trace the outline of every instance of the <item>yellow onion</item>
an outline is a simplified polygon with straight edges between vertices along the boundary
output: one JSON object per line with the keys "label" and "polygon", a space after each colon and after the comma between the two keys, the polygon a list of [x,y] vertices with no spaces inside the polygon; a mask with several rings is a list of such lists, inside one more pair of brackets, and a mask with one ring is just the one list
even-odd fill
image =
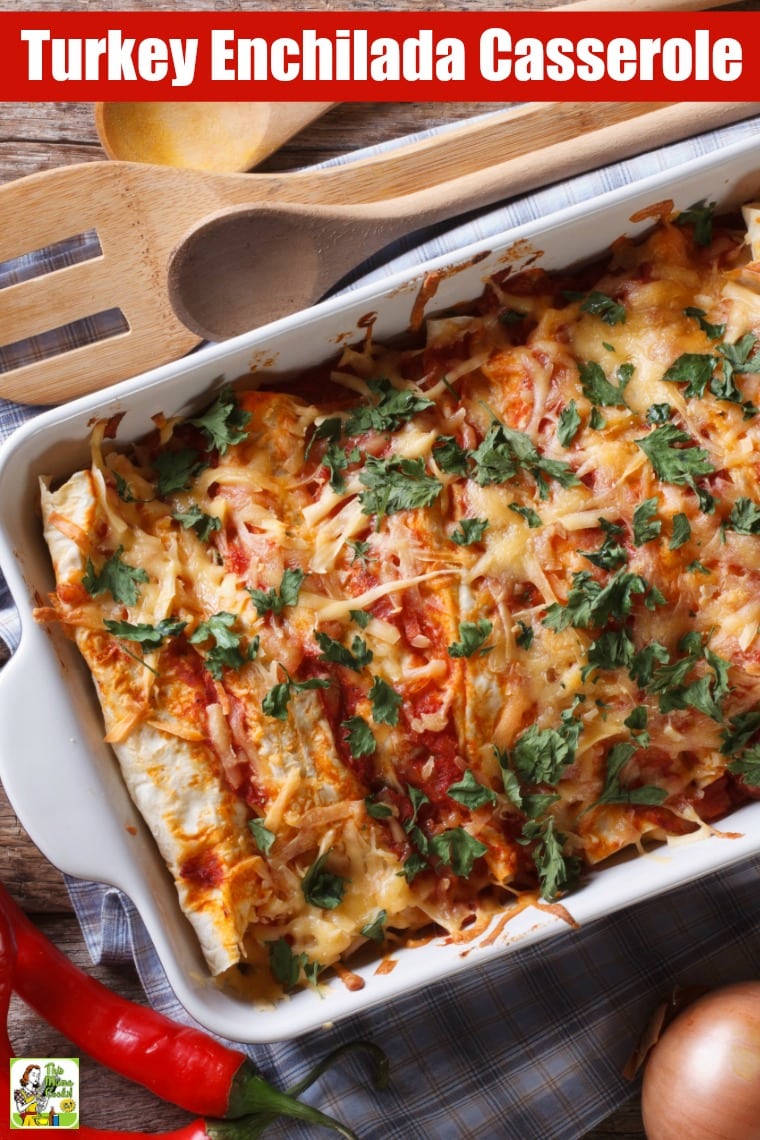
{"label": "yellow onion", "polygon": [[648,1140],[760,1140],[760,981],[750,981],[723,986],[705,994],[686,1007],[666,1028],[647,1056],[642,1088],[642,1118]]}

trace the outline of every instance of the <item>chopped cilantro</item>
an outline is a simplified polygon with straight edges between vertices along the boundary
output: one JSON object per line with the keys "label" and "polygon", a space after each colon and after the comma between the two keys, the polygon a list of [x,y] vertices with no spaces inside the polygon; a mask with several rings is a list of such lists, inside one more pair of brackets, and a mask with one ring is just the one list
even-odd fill
{"label": "chopped cilantro", "polygon": [[230,386],[224,386],[213,403],[200,416],[190,419],[189,423],[201,429],[208,441],[209,445],[223,456],[231,445],[241,442],[247,435],[245,428],[251,418],[250,414],[241,408]]}
{"label": "chopped cilantro", "polygon": [[236,615],[222,611],[199,623],[189,638],[190,643],[199,645],[209,640],[213,640],[214,644],[204,655],[204,662],[209,672],[215,679],[220,680],[225,667],[238,670],[247,662],[255,658],[259,647],[259,637],[253,638],[245,652],[241,649],[241,636],[231,629],[237,620]]}
{"label": "chopped cilantro", "polygon": [[689,306],[684,309],[684,315],[696,320],[699,326],[711,340],[720,340],[723,336],[725,332],[725,324],[713,324],[707,321],[705,311],[697,307]]}
{"label": "chopped cilantro", "polygon": [[674,383],[686,383],[684,396],[701,398],[711,380],[718,361],[714,355],[708,354],[685,353],[678,357],[662,376],[664,381]]}
{"label": "chopped cilantro", "polygon": [[652,609],[665,603],[665,599],[657,588],[651,585],[639,574],[620,570],[603,586],[587,571],[577,572],[573,577],[573,584],[566,604],[552,603],[547,609],[543,622],[549,628],[560,631],[570,626],[581,629],[601,628],[611,620],[621,620],[630,614],[634,595],[642,595],[647,608]]}
{"label": "chopped cilantro", "polygon": [[455,875],[462,878],[467,878],[471,873],[475,860],[488,852],[487,846],[467,832],[464,828],[456,827],[444,831],[432,837],[429,842],[429,853],[451,868]]}
{"label": "chopped cilantro", "polygon": [[221,519],[206,513],[196,504],[192,504],[185,512],[173,512],[172,517],[186,529],[193,529],[201,541],[208,542],[212,534],[221,529]]}
{"label": "chopped cilantro", "polygon": [[142,623],[133,624],[127,621],[116,621],[104,619],[104,625],[113,635],[125,640],[139,643],[144,646],[153,647],[159,646],[166,638],[176,636],[184,630],[187,622],[170,619],[163,619],[154,625]]}
{"label": "chopped cilantro", "polygon": [[667,798],[667,791],[655,785],[646,785],[630,787],[621,782],[621,773],[638,748],[637,744],[630,742],[618,742],[609,750],[606,760],[606,771],[603,789],[596,804],[659,805]]}
{"label": "chopped cilantro", "polygon": [[555,831],[555,823],[552,816],[539,820],[529,819],[524,825],[520,842],[532,845],[532,856],[538,875],[542,898],[547,901],[552,901],[576,885],[580,872],[580,861],[576,856],[564,856],[565,836]]}
{"label": "chopped cilantro", "polygon": [[632,376],[632,366],[621,365],[617,372],[618,386],[614,385],[607,377],[599,363],[593,362],[579,363],[578,366],[583,393],[590,402],[596,406],[611,407],[627,407],[624,395],[625,389]]}
{"label": "chopped cilantro", "polygon": [[628,552],[617,539],[626,532],[623,527],[600,518],[599,523],[601,528],[605,533],[605,537],[598,551],[579,551],[587,560],[601,569],[610,570],[615,570],[628,563]]}
{"label": "chopped cilantro", "polygon": [[365,564],[370,555],[370,543],[365,541],[357,540],[348,540],[347,544],[351,549],[353,553],[352,563],[358,561]]}
{"label": "chopped cilantro", "polygon": [[461,520],[458,526],[452,533],[450,537],[453,542],[459,545],[465,546],[482,540],[483,535],[489,524],[487,519],[471,518],[466,518]]}
{"label": "chopped cilantro", "polygon": [[662,528],[662,522],[656,517],[659,504],[657,496],[645,500],[635,508],[632,521],[634,545],[640,546],[658,537]]}
{"label": "chopped cilantro", "polygon": [[496,794],[489,788],[480,783],[475,777],[470,769],[466,769],[461,779],[447,788],[447,795],[471,810],[488,805],[496,804]]}
{"label": "chopped cilantro", "polygon": [[511,751],[510,758],[512,768],[522,782],[533,785],[548,784],[555,784],[564,770],[574,759],[577,740],[577,731],[568,731],[568,725],[561,725],[559,729],[553,728],[541,728],[536,724],[532,724],[519,735]]}
{"label": "chopped cilantro", "polygon": [[372,619],[372,615],[366,611],[359,609],[353,609],[349,611],[350,618],[362,629],[366,629]]}
{"label": "chopped cilantro", "polygon": [[398,723],[399,711],[403,701],[402,697],[393,687],[380,677],[374,677],[368,695],[372,705],[372,713],[375,723],[385,723],[393,726]]}
{"label": "chopped cilantro", "polygon": [[548,480],[555,480],[563,487],[577,486],[579,481],[573,470],[566,462],[547,458],[540,454],[528,435],[497,422],[492,424],[482,442],[470,455],[473,465],[470,477],[481,486],[507,482],[522,470],[532,475],[537,484],[540,498],[546,498],[548,494]]}
{"label": "chopped cilantro", "polygon": [[448,646],[448,653],[453,658],[468,658],[478,651],[482,653],[487,652],[489,647],[484,649],[483,646],[493,629],[493,623],[486,619],[480,619],[475,622],[464,621],[459,624],[459,641]]}
{"label": "chopped cilantro", "polygon": [[510,510],[522,517],[527,523],[529,528],[534,529],[538,528],[542,526],[542,520],[538,513],[530,507],[522,506],[516,503],[508,504]]}
{"label": "chopped cilantro", "polygon": [[515,637],[515,641],[518,647],[525,649],[529,649],[533,642],[534,638],[534,628],[521,620],[517,620],[517,624],[519,632]]}
{"label": "chopped cilantro", "polygon": [[647,424],[652,425],[666,423],[670,418],[672,414],[672,406],[666,403],[658,403],[650,406],[647,412],[646,419]]}
{"label": "chopped cilantro", "polygon": [[466,476],[468,471],[468,453],[453,436],[439,436],[433,446],[432,457],[440,470],[447,474]]}
{"label": "chopped cilantro", "polygon": [[331,681],[321,678],[313,678],[303,681],[293,680],[281,664],[280,667],[286,676],[286,681],[278,683],[269,690],[262,700],[262,709],[266,715],[282,720],[287,720],[287,708],[291,695],[294,693],[318,689],[328,689]]}
{"label": "chopped cilantro", "polygon": [[325,866],[331,853],[329,850],[318,857],[305,874],[301,886],[303,895],[307,903],[324,910],[332,910],[337,908],[342,900],[347,884],[347,880],[327,870]]}
{"label": "chopped cilantro", "polygon": [[378,525],[383,516],[403,511],[430,506],[440,495],[442,485],[435,477],[426,473],[424,459],[380,459],[370,455],[359,477],[360,481],[367,489],[358,496],[364,514],[376,516]]}
{"label": "chopped cilantro", "polygon": [[654,429],[646,437],[634,441],[646,455],[659,478],[665,482],[677,485],[687,485],[695,489],[694,480],[700,476],[709,475],[715,471],[707,450],[697,446],[680,446],[693,444],[692,437],[672,423],[668,422]]}
{"label": "chopped cilantro", "polygon": [[691,527],[687,517],[683,512],[678,512],[673,516],[672,525],[672,531],[669,546],[669,550],[676,550],[688,542],[691,536]]}
{"label": "chopped cilantro", "polygon": [[364,802],[367,813],[371,818],[380,819],[386,819],[393,817],[393,810],[388,804],[378,801],[373,800],[369,797],[366,797]]}
{"label": "chopped cilantro", "polygon": [[715,203],[708,203],[703,199],[677,214],[673,221],[679,226],[693,225],[694,229],[694,242],[701,246],[708,246],[712,239],[713,214]]}
{"label": "chopped cilantro", "polygon": [[580,305],[581,311],[598,316],[607,324],[611,326],[625,322],[626,316],[625,306],[600,290],[592,290]]}
{"label": "chopped cilantro", "polygon": [[760,535],[760,506],[747,497],[741,497],[736,500],[727,521],[727,527],[740,534],[749,535]]}
{"label": "chopped cilantro", "polygon": [[174,450],[165,450],[158,453],[153,462],[153,467],[158,476],[156,485],[157,495],[162,497],[187,488],[190,483],[205,466],[199,452],[194,448],[181,448]]}
{"label": "chopped cilantro", "polygon": [[315,638],[322,652],[318,660],[335,663],[357,671],[369,664],[373,658],[373,653],[368,647],[365,641],[357,634],[353,637],[350,648],[345,646],[325,633],[318,630],[315,634]]}
{"label": "chopped cilantro", "polygon": [[752,748],[748,748],[740,757],[730,762],[727,766],[727,770],[733,774],[741,777],[745,784],[752,787],[760,787],[760,746],[756,745]]}
{"label": "chopped cilantro", "polygon": [[576,405],[575,400],[571,400],[562,410],[558,418],[557,436],[558,440],[563,447],[569,447],[573,441],[581,425],[581,418]]}
{"label": "chopped cilantro", "polygon": [[433,401],[426,397],[419,395],[413,388],[397,388],[386,378],[368,380],[367,385],[375,402],[361,404],[352,410],[344,425],[344,434],[349,437],[373,431],[384,432],[393,432],[404,423],[413,418],[417,413],[433,406]]}
{"label": "chopped cilantro", "polygon": [[104,563],[97,572],[91,559],[87,558],[85,573],[82,578],[82,586],[93,598],[109,591],[115,601],[130,605],[135,604],[139,596],[138,583],[149,582],[149,574],[141,567],[134,567],[122,560],[123,546],[119,547]]}
{"label": "chopped cilantro", "polygon": [[248,822],[248,826],[258,849],[262,854],[267,855],[271,850],[276,838],[275,834],[265,826],[263,820],[259,818],[251,818]]}
{"label": "chopped cilantro", "polygon": [[283,937],[277,940],[268,942],[269,964],[272,975],[285,989],[292,989],[298,982],[303,969],[304,975],[311,984],[316,986],[317,976],[321,968],[320,964],[311,961],[305,953],[295,954],[287,940]]}
{"label": "chopped cilantro", "polygon": [[283,573],[280,585],[277,589],[271,588],[266,591],[255,588],[247,588],[259,616],[263,616],[269,612],[279,616],[286,607],[297,605],[301,586],[306,574],[301,570],[288,568]]}
{"label": "chopped cilantro", "polygon": [[360,929],[360,935],[377,944],[381,944],[384,940],[385,936],[385,926],[387,919],[387,913],[385,909],[380,909],[372,921],[366,924]]}
{"label": "chopped cilantro", "polygon": [[357,759],[366,755],[372,755],[376,751],[377,743],[369,725],[361,716],[355,715],[342,722],[341,727],[345,729],[347,743],[352,756]]}

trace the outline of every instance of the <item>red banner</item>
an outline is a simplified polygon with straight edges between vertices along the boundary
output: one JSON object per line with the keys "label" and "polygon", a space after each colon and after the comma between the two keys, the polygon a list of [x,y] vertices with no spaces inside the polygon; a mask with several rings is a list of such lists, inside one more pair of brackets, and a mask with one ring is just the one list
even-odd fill
{"label": "red banner", "polygon": [[757,97],[756,46],[760,40],[760,12],[568,13],[519,10],[499,13],[422,11],[118,12],[2,12],[0,18],[3,52],[0,97],[3,101],[185,100],[372,101],[703,101],[748,102]]}

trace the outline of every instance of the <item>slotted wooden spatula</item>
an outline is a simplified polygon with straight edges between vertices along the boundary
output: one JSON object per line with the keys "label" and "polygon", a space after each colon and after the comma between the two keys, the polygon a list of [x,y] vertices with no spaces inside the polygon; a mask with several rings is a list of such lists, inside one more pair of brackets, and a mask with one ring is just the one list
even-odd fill
{"label": "slotted wooden spatula", "polygon": [[[0,187],[0,284],[0,349],[0,395],[25,403],[55,403],[98,389],[185,354],[200,341],[174,314],[167,291],[167,265],[178,243],[202,220],[224,208],[261,202],[293,201],[302,203],[371,202],[407,193],[497,164],[503,172],[503,191],[491,195],[492,202],[615,159],[758,113],[760,104],[700,104],[698,116],[690,104],[614,104],[529,104],[477,120],[390,153],[339,167],[281,175],[219,175],[118,162],[89,163],[36,174]],[[58,245],[61,252],[55,270],[34,277],[38,260],[28,254]],[[80,243],[90,259],[68,265],[69,248]]]}

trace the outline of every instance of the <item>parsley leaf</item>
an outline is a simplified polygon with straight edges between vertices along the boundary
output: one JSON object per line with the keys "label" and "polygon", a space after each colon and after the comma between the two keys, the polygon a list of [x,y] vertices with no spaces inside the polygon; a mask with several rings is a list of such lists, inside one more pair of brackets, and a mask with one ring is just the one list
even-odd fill
{"label": "parsley leaf", "polygon": [[367,385],[376,402],[360,405],[354,409],[344,424],[344,432],[346,436],[362,434],[372,430],[380,432],[392,432],[420,412],[433,406],[433,401],[426,397],[419,395],[411,388],[397,388],[386,378],[368,380]]}
{"label": "parsley leaf", "polygon": [[453,658],[464,658],[472,656],[476,651],[487,652],[490,647],[483,649],[484,644],[493,629],[493,623],[486,619],[480,619],[475,622],[464,621],[459,624],[459,634],[460,640],[448,646],[448,653]]}
{"label": "parsley leaf", "polygon": [[210,446],[218,451],[223,456],[231,445],[241,442],[247,435],[245,429],[252,415],[241,408],[230,386],[224,386],[213,403],[198,417],[191,418],[188,422],[201,429],[208,441]]}
{"label": "parsley leaf", "polygon": [[259,616],[264,616],[269,611],[278,616],[287,606],[293,606],[297,604],[301,586],[306,574],[301,570],[288,568],[283,573],[279,588],[270,588],[267,592],[254,588],[247,588]]}
{"label": "parsley leaf", "polygon": [[259,852],[265,855],[269,854],[276,838],[275,834],[265,826],[262,819],[258,818],[251,818],[248,822],[248,826]]}
{"label": "parsley leaf", "polygon": [[574,856],[565,856],[563,852],[565,836],[555,831],[555,824],[552,816],[542,820],[528,820],[524,826],[520,842],[533,845],[532,856],[538,875],[542,898],[547,901],[552,901],[573,887],[580,876],[580,860]]}
{"label": "parsley leaf", "polygon": [[631,788],[620,782],[621,772],[637,750],[638,745],[630,742],[620,742],[612,746],[607,756],[605,780],[602,792],[595,804],[659,805],[668,797],[666,790],[655,785],[644,785]]}
{"label": "parsley leaf", "polygon": [[384,940],[385,936],[385,924],[387,920],[387,910],[381,909],[370,923],[365,924],[360,931],[360,935],[377,944],[381,944]]}
{"label": "parsley leaf", "polygon": [[678,549],[690,540],[691,534],[691,527],[687,517],[683,512],[678,512],[673,517],[672,524],[672,532],[669,544],[669,549],[674,550]]}
{"label": "parsley leaf", "polygon": [[717,359],[714,355],[708,354],[685,353],[678,357],[662,376],[664,381],[674,383],[686,383],[684,396],[701,398],[711,380],[717,364]]}
{"label": "parsley leaf", "polygon": [[564,769],[574,760],[577,743],[581,729],[581,723],[573,718],[569,709],[562,716],[559,728],[540,728],[535,722],[521,733],[508,757],[515,772],[523,782],[534,785],[556,783]]}
{"label": "parsley leaf", "polygon": [[625,322],[626,316],[625,306],[600,290],[592,290],[580,305],[581,311],[598,316],[607,324],[611,326]]}
{"label": "parsley leaf", "polygon": [[206,513],[196,504],[192,504],[185,512],[173,512],[172,517],[186,529],[193,529],[201,541],[208,542],[212,534],[221,529],[221,519]]}
{"label": "parsley leaf", "polygon": [[442,472],[449,474],[466,476],[468,471],[468,453],[453,436],[439,436],[433,446],[432,457]]}
{"label": "parsley leaf", "polygon": [[510,510],[522,517],[527,523],[529,528],[534,529],[538,528],[542,526],[542,522],[541,518],[536,511],[529,507],[523,506],[515,503],[508,504]]}
{"label": "parsley leaf", "polygon": [[131,566],[120,558],[125,547],[119,546],[115,552],[104,562],[99,571],[95,570],[92,560],[88,556],[85,572],[82,578],[82,585],[93,598],[109,591],[115,601],[130,605],[135,604],[139,596],[137,584],[149,581],[149,576],[143,568]]}
{"label": "parsley leaf", "polygon": [[656,428],[645,437],[634,441],[646,455],[653,467],[656,474],[662,481],[676,485],[687,485],[695,489],[694,482],[697,477],[711,474],[715,471],[707,450],[697,446],[682,447],[681,444],[692,444],[693,440],[689,435],[670,422]]}
{"label": "parsley leaf", "polygon": [[380,677],[374,677],[368,695],[372,705],[372,715],[376,723],[385,723],[393,726],[398,723],[400,708],[403,702],[403,698],[393,687]]}
{"label": "parsley leaf", "polygon": [[145,646],[152,647],[159,646],[168,637],[176,636],[183,631],[187,623],[183,621],[168,619],[163,619],[154,625],[142,623],[133,624],[127,621],[116,621],[104,619],[104,625],[113,635],[125,640],[135,642]]}
{"label": "parsley leaf", "polygon": [[745,784],[752,787],[760,787],[760,744],[745,750],[740,757],[730,762],[727,766],[727,770],[733,774],[741,777]]}
{"label": "parsley leaf", "polygon": [[307,979],[312,985],[316,985],[317,977],[321,967],[318,963],[310,961],[306,953],[295,954],[286,939],[283,937],[275,941],[268,942],[269,964],[272,975],[285,989],[290,989],[297,985],[302,971]]}
{"label": "parsley leaf", "polygon": [[329,871],[324,868],[331,853],[329,850],[318,857],[308,870],[301,883],[302,892],[306,902],[321,909],[328,910],[336,909],[342,900],[345,890],[347,880]]}
{"label": "parsley leaf", "polygon": [[352,756],[357,759],[363,756],[375,754],[377,743],[369,725],[361,716],[355,715],[342,722],[341,727],[345,729],[347,743]]}
{"label": "parsley leaf", "polygon": [[562,409],[558,419],[557,436],[558,440],[562,446],[569,447],[581,426],[581,418],[578,412],[575,401],[571,399],[569,403]]}
{"label": "parsley leaf", "polygon": [[725,332],[725,324],[713,324],[707,321],[705,311],[697,307],[689,306],[684,309],[684,315],[695,319],[708,338],[714,340],[720,340],[723,336]]}
{"label": "parsley leaf", "polygon": [[460,521],[458,526],[452,533],[450,537],[453,542],[459,545],[466,546],[482,540],[483,535],[489,524],[487,519],[465,518]]}
{"label": "parsley leaf", "polygon": [[569,464],[564,461],[546,458],[538,451],[527,434],[499,423],[493,423],[480,445],[469,454],[472,464],[471,478],[481,486],[507,482],[522,470],[532,475],[538,485],[539,495],[542,499],[548,496],[547,480],[555,480],[563,487],[577,486],[580,482]]}
{"label": "parsley leaf", "polygon": [[486,845],[471,835],[464,828],[456,827],[445,831],[432,837],[429,843],[429,853],[451,868],[457,877],[466,878],[471,874],[475,860],[485,854],[488,849]]}
{"label": "parsley leaf", "polygon": [[662,521],[656,518],[659,502],[656,496],[645,500],[635,508],[632,519],[634,544],[640,546],[658,537],[662,528]]}
{"label": "parsley leaf", "polygon": [[280,663],[280,667],[286,675],[286,681],[278,683],[269,690],[262,700],[262,709],[266,715],[281,720],[287,720],[287,706],[293,693],[319,689],[326,689],[330,687],[330,681],[322,678],[313,678],[303,681],[297,681],[292,678]]}
{"label": "parsley leaf", "polygon": [[194,448],[180,448],[175,450],[165,450],[158,453],[153,461],[153,467],[158,476],[156,487],[157,495],[161,497],[185,489],[199,472],[203,470],[205,465],[198,451]]}
{"label": "parsley leaf", "polygon": [[492,805],[496,803],[497,798],[493,790],[480,783],[475,777],[470,769],[466,769],[460,781],[450,785],[447,789],[447,795],[471,810],[487,805]]}
{"label": "parsley leaf", "polygon": [[624,392],[632,374],[632,369],[621,366],[617,373],[618,381],[618,386],[613,385],[605,374],[601,366],[597,362],[578,363],[582,390],[584,395],[596,406],[619,407],[627,406],[624,396]]}
{"label": "parsley leaf", "polygon": [[559,632],[571,626],[578,629],[601,628],[611,620],[622,620],[630,614],[634,595],[642,595],[647,608],[652,609],[666,602],[657,588],[648,584],[641,575],[623,570],[617,572],[604,587],[587,571],[577,572],[573,577],[573,584],[566,604],[553,603],[549,606],[543,619],[543,624]]}
{"label": "parsley leaf", "polygon": [[259,637],[253,638],[244,653],[241,647],[241,636],[231,629],[237,619],[233,613],[221,611],[199,624],[188,640],[193,644],[201,644],[210,639],[215,643],[204,655],[204,664],[213,678],[220,681],[224,667],[238,670],[249,661],[254,659],[259,650]]}
{"label": "parsley leaf", "polygon": [[359,477],[360,481],[367,489],[359,495],[363,514],[376,515],[378,523],[387,514],[429,506],[439,497],[443,485],[434,477],[426,473],[424,459],[380,459],[370,455]]}
{"label": "parsley leaf", "polygon": [[353,637],[350,649],[323,632],[317,631],[314,637],[322,651],[318,660],[335,663],[357,671],[371,662],[373,658],[373,653],[368,647],[365,641],[357,634]]}
{"label": "parsley leaf", "polygon": [[618,537],[625,533],[624,528],[600,517],[599,522],[601,528],[605,533],[605,537],[600,548],[596,551],[579,551],[587,560],[601,569],[610,570],[615,570],[628,563],[628,553],[624,546],[618,541]]}
{"label": "parsley leaf", "polygon": [[519,631],[515,636],[515,641],[517,646],[524,649],[529,649],[534,639],[535,633],[533,627],[518,619],[517,624]]}
{"label": "parsley leaf", "polygon": [[674,219],[674,223],[679,226],[694,225],[694,242],[701,246],[708,246],[712,239],[713,214],[715,203],[708,203],[703,199],[687,209],[680,212]]}

